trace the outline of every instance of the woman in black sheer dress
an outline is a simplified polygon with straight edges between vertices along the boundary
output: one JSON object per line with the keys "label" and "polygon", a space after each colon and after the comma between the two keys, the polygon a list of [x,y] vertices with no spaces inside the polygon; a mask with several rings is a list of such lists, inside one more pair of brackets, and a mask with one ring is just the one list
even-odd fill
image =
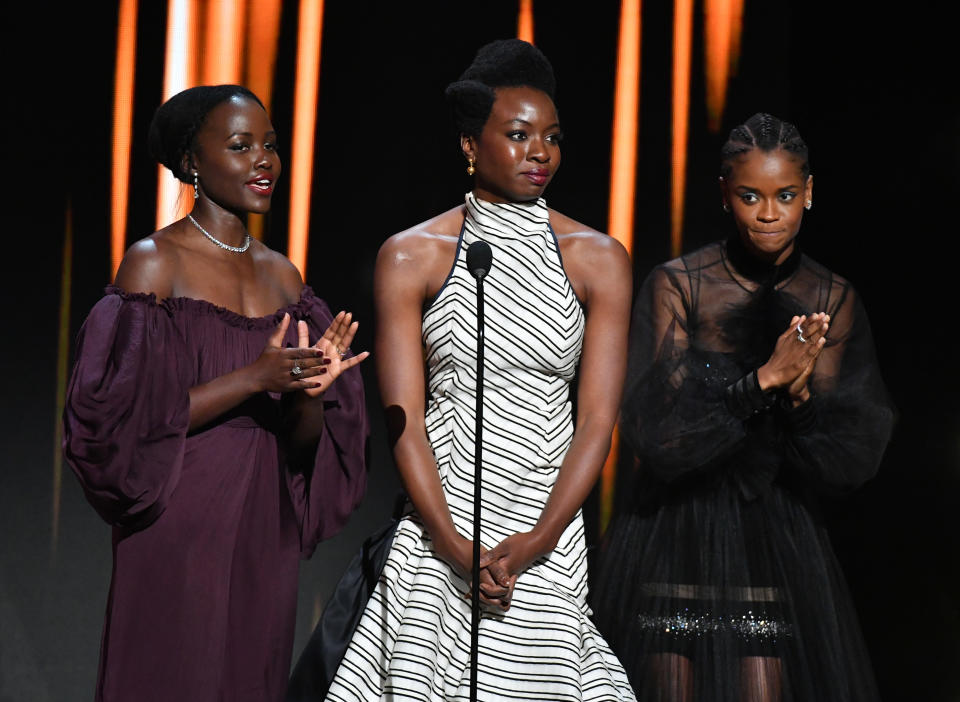
{"label": "woman in black sheer dress", "polygon": [[732,131],[721,155],[721,187],[724,209],[731,212],[738,234],[656,267],[645,282],[636,302],[621,427],[636,453],[635,480],[606,537],[594,598],[599,627],[622,661],[641,700],[683,701],[876,700],[876,685],[852,605],[818,510],[818,499],[851,491],[875,475],[895,418],[877,366],[867,316],[852,284],[800,253],[796,240],[804,210],[813,204],[806,145],[793,125],[762,113]]}

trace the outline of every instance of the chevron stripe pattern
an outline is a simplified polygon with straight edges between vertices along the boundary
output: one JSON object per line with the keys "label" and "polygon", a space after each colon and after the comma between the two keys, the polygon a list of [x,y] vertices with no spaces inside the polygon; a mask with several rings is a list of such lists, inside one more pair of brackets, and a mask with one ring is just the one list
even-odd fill
{"label": "chevron stripe pattern", "polygon": [[[480,238],[493,250],[493,265],[485,280],[485,346],[482,467],[482,544],[489,549],[511,534],[532,529],[546,503],[574,431],[569,386],[576,372],[586,320],[563,266],[545,202],[496,204],[477,199],[469,192],[456,260],[445,284],[423,316],[423,339],[428,376],[427,430],[453,519],[461,534],[472,539],[476,368],[476,282],[466,267],[466,248]],[[402,519],[386,566],[326,699],[339,701],[402,700],[433,702],[469,699],[470,604],[467,583],[435,555],[429,538],[415,512]],[[486,611],[481,621],[478,684],[478,700],[615,701],[634,699],[622,667],[593,626],[586,600],[586,550],[582,518],[579,513],[566,529],[556,549],[520,575],[509,612]]]}

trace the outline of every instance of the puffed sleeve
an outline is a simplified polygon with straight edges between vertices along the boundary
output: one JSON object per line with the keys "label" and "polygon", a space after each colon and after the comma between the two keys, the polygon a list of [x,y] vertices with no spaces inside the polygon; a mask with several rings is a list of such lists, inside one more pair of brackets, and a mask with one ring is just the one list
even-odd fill
{"label": "puffed sleeve", "polygon": [[643,463],[644,469],[661,481],[669,483],[712,468],[737,448],[746,436],[744,422],[752,413],[765,410],[772,402],[749,376],[729,386],[725,377],[732,375],[739,380],[739,371],[725,367],[723,358],[700,351],[692,341],[689,288],[684,284],[686,277],[681,269],[665,264],[652,271],[641,289],[634,306],[627,379],[621,413],[621,431]]}
{"label": "puffed sleeve", "polygon": [[189,419],[189,383],[186,377],[185,343],[165,308],[157,304],[151,295],[129,295],[113,289],[94,306],[78,334],[75,362],[64,409],[64,456],[79,480],[89,502],[107,523],[131,529],[143,529],[159,518],[179,480]]}
{"label": "puffed sleeve", "polygon": [[[300,527],[302,555],[308,558],[319,542],[337,533],[364,496],[366,485],[366,446],[369,430],[362,377],[358,366],[340,375],[323,396],[324,408],[324,425],[311,470],[303,471],[287,470],[288,486]],[[303,297],[307,304],[305,317],[310,331],[310,343],[316,343],[332,321],[332,316],[325,302],[308,293]]]}
{"label": "puffed sleeve", "polygon": [[779,409],[786,442],[786,461],[789,468],[813,482],[815,487],[829,493],[842,493],[856,488],[875,475],[891,434],[896,414],[880,374],[866,312],[852,288],[846,287],[841,301],[832,315],[827,345],[822,352],[809,383],[812,399],[796,408],[784,406]]}

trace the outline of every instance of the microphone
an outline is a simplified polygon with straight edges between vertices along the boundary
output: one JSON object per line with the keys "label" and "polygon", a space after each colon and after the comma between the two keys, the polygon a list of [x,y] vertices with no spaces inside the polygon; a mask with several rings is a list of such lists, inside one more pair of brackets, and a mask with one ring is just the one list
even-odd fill
{"label": "microphone", "polygon": [[468,247],[466,255],[466,264],[471,274],[478,280],[482,280],[488,273],[492,266],[492,254],[491,247],[485,241],[477,240]]}

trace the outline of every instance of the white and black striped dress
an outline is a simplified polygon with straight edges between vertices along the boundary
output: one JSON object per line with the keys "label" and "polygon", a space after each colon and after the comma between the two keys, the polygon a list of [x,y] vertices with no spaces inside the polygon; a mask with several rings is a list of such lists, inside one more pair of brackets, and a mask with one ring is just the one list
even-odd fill
{"label": "white and black striped dress", "polygon": [[[490,243],[494,264],[484,283],[486,301],[483,434],[482,544],[489,549],[511,534],[531,530],[542,512],[572,438],[573,426],[569,387],[581,354],[585,317],[564,270],[544,200],[528,204],[492,204],[470,195],[466,196],[466,216],[453,267],[444,286],[423,316],[423,333],[428,373],[427,429],[452,517],[461,534],[472,539],[476,344],[476,283],[466,268],[466,247],[479,238]],[[470,601],[464,597],[469,585],[434,553],[432,542],[415,513],[402,519],[385,568],[326,698],[339,701],[402,700],[467,700],[469,695]],[[555,550],[520,574],[509,611],[484,610],[479,638],[478,693],[479,700],[596,700],[615,701],[635,699],[622,667],[588,617],[586,552],[582,516],[578,513],[563,533]]]}

